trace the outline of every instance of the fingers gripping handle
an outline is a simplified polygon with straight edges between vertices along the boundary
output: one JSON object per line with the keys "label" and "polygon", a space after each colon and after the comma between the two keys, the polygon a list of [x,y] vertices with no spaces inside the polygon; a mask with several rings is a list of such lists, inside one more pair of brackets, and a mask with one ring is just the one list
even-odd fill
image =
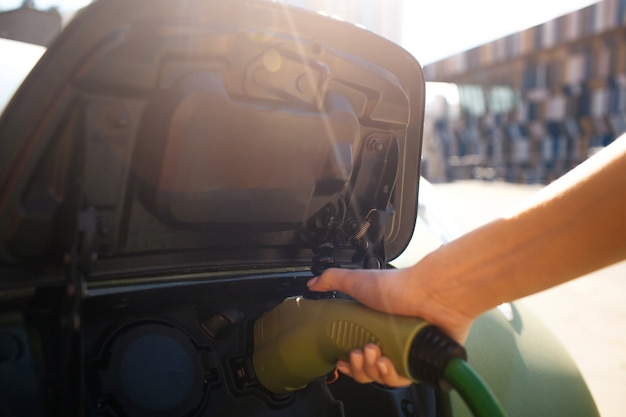
{"label": "fingers gripping handle", "polygon": [[438,369],[441,364],[446,365],[445,355],[451,354],[466,357],[463,347],[450,340],[445,341],[446,336],[421,319],[391,315],[372,310],[354,301],[336,299],[326,300],[310,300],[298,297],[287,299],[258,319],[254,325],[254,339],[253,366],[259,382],[269,390],[278,393],[293,391],[304,387],[309,383],[333,370],[338,359],[346,360],[353,349],[361,348],[368,343],[378,344],[383,354],[391,359],[399,373],[416,382],[421,381],[435,386],[446,387],[443,377],[443,368]]}

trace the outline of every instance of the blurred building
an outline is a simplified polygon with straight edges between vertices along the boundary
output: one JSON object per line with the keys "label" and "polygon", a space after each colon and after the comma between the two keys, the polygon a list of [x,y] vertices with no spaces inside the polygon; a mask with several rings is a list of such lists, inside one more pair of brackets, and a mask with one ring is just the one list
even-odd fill
{"label": "blurred building", "polygon": [[597,149],[605,146],[626,129],[626,0],[605,0],[580,10],[428,65],[424,69],[427,81],[452,82],[456,89],[458,100],[429,115],[426,143],[434,147],[446,167],[437,173],[435,180],[477,177],[501,178],[517,182],[549,182],[581,162]]}
{"label": "blurred building", "polygon": [[365,28],[397,43],[400,43],[402,32],[402,12],[404,0],[282,0],[287,4],[315,11],[320,11],[324,13],[361,26]]}

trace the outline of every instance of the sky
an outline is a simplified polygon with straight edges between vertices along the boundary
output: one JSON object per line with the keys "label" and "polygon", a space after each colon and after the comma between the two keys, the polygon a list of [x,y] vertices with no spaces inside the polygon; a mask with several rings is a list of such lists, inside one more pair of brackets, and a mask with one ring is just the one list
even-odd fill
{"label": "sky", "polygon": [[423,66],[427,64],[545,22],[597,2],[599,0],[428,0],[405,0],[403,15],[403,38],[401,43]]}

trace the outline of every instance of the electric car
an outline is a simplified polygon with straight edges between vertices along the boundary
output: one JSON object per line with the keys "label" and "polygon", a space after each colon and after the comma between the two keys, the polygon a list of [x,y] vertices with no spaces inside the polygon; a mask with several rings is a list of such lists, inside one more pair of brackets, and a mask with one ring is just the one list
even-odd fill
{"label": "electric car", "polygon": [[[463,416],[471,414],[457,394],[419,383],[403,388],[358,384],[346,377],[321,377],[287,393],[271,392],[255,376],[253,327],[257,319],[290,296],[330,299],[343,295],[308,293],[305,282],[328,267],[380,269],[407,265],[454,237],[446,228],[427,182],[419,180],[425,84],[420,66],[406,51],[381,37],[344,22],[275,3],[246,0],[221,1],[203,0],[99,0],[81,11],[46,50],[32,51],[31,62],[39,61],[5,107],[0,120],[0,411],[9,416],[408,416]],[[509,416],[594,416],[598,414],[586,385],[564,349],[530,312],[508,303],[478,319],[466,344],[470,363],[489,385]]]}

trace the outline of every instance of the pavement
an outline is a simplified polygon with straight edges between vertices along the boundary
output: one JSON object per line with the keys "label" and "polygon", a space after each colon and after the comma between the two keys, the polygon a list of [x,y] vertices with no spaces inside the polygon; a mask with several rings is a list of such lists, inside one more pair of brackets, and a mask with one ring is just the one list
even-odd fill
{"label": "pavement", "polygon": [[[518,301],[532,308],[563,344],[577,364],[590,389],[602,417],[623,417],[626,412],[626,263],[623,262]],[[452,219],[462,231],[468,231],[493,219],[538,191],[543,186],[467,180],[435,185],[435,190]]]}

